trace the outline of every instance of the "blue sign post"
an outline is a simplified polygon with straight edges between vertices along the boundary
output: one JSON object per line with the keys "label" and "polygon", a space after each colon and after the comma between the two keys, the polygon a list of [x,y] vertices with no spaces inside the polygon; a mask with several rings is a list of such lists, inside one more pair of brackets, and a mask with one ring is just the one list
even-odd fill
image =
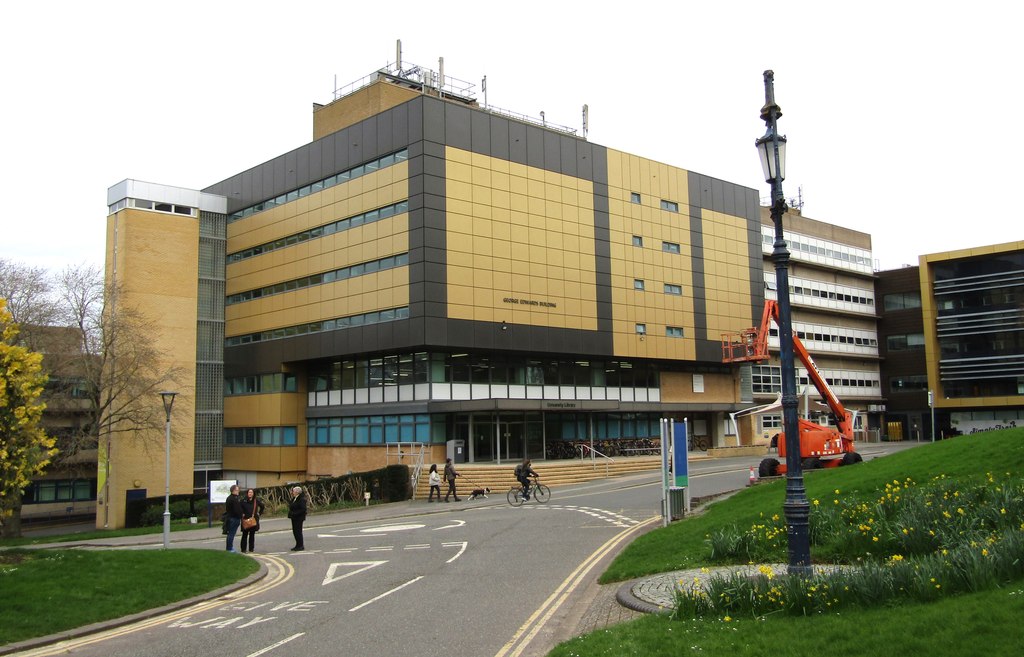
{"label": "blue sign post", "polygon": [[673,421],[672,426],[673,464],[674,486],[688,488],[688,455],[687,424],[685,421],[681,423]]}

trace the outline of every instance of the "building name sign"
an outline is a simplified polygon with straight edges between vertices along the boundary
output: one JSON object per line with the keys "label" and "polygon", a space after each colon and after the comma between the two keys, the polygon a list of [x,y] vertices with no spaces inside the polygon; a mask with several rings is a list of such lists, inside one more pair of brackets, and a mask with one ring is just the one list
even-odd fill
{"label": "building name sign", "polygon": [[546,409],[575,409],[580,406],[576,402],[567,401],[558,402],[550,401],[546,401],[543,406]]}
{"label": "building name sign", "polygon": [[503,298],[503,303],[524,306],[533,306],[551,308],[557,308],[557,303],[547,301],[523,298],[509,297]]}

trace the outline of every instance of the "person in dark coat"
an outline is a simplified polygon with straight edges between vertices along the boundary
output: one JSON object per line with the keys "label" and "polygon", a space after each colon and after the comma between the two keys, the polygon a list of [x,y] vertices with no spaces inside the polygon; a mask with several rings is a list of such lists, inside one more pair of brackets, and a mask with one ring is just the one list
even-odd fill
{"label": "person in dark coat", "polygon": [[451,458],[447,458],[444,470],[444,477],[447,482],[448,486],[444,500],[445,502],[449,502],[449,496],[454,496],[455,501],[461,501],[456,492],[456,479],[459,475],[454,466]]}
{"label": "person in dark coat", "polygon": [[230,493],[225,502],[225,514],[227,517],[227,529],[226,548],[228,552],[235,552],[233,545],[235,535],[239,528],[243,514],[239,494],[239,487],[233,484],[230,489]]}
{"label": "person in dark coat", "polygon": [[291,489],[292,496],[289,506],[288,516],[291,520],[292,528],[295,544],[291,551],[300,551],[304,550],[304,542],[302,532],[302,526],[307,514],[307,504],[306,497],[301,487],[296,486]]}
{"label": "person in dark coat", "polygon": [[[240,543],[240,548],[242,553],[254,551],[255,533],[260,529],[259,520],[265,510],[265,506],[262,500],[256,497],[254,490],[250,488],[246,492],[245,497],[241,499],[242,517],[242,527]],[[245,522],[249,519],[254,519],[256,524],[248,528],[244,526]]]}

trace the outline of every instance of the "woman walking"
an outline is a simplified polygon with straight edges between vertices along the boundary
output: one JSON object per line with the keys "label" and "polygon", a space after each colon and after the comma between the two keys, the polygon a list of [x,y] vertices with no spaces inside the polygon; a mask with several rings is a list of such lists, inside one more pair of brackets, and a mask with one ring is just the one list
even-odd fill
{"label": "woman walking", "polygon": [[259,520],[265,510],[265,504],[255,494],[254,490],[250,488],[246,492],[245,497],[241,500],[242,514],[241,553],[254,552],[254,547],[255,533],[260,529]]}
{"label": "woman walking", "polygon": [[441,500],[440,487],[441,480],[437,468],[437,464],[432,464],[429,471],[428,480],[430,489],[428,500],[428,502],[434,502],[434,494],[436,490],[438,502]]}

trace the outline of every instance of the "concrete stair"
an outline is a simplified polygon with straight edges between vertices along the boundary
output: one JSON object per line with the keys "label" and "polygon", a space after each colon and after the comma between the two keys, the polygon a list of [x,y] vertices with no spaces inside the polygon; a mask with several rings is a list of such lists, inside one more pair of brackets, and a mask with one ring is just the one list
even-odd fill
{"label": "concrete stair", "polygon": [[[661,465],[661,456],[616,457],[612,462],[601,458],[595,461],[578,459],[570,460],[535,461],[532,466],[539,476],[541,482],[552,488],[590,481],[597,479],[658,470]],[[491,494],[503,496],[513,485],[519,485],[513,474],[517,461],[500,464],[455,464],[460,476],[457,481],[457,490],[460,497],[468,497],[474,488],[491,488]],[[413,498],[421,501],[428,498],[429,492],[428,476],[429,464],[422,473]],[[442,495],[448,488],[443,481],[441,487]],[[438,463],[438,470],[443,473],[443,464]]]}

